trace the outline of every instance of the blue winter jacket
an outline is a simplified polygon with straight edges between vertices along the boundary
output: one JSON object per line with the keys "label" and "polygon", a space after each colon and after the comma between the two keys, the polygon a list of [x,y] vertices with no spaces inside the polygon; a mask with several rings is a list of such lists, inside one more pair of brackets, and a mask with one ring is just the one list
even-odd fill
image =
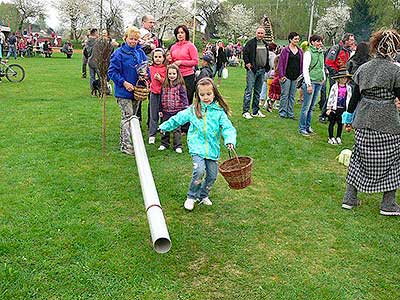
{"label": "blue winter jacket", "polygon": [[236,145],[236,130],[221,106],[214,102],[208,105],[201,103],[203,118],[199,119],[195,113],[194,106],[192,105],[187,108],[160,125],[160,129],[163,131],[171,131],[184,124],[190,121],[190,125],[187,136],[187,141],[190,155],[199,155],[199,156],[207,159],[218,160],[220,156],[220,145],[221,135],[223,136],[225,145],[230,144]]}
{"label": "blue winter jacket", "polygon": [[133,47],[128,46],[126,43],[123,43],[121,47],[119,48],[112,54],[108,71],[108,75],[110,79],[114,81],[114,93],[117,98],[133,99],[133,93],[126,90],[123,85],[123,82],[126,81],[134,85],[136,85],[138,78],[136,67],[148,60],[140,45]]}

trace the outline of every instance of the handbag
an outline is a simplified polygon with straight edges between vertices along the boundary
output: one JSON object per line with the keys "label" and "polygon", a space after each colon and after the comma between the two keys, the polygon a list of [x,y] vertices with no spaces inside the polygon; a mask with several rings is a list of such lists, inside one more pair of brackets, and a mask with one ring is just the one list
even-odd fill
{"label": "handbag", "polygon": [[[304,81],[304,77],[303,73],[301,74],[300,74],[296,80],[296,88],[298,89],[302,87]],[[318,63],[319,60],[317,60],[317,61],[312,67],[310,70],[310,73]]]}
{"label": "handbag", "polygon": [[225,66],[224,69],[222,71],[222,77],[223,79],[227,79],[229,75],[228,70]]}

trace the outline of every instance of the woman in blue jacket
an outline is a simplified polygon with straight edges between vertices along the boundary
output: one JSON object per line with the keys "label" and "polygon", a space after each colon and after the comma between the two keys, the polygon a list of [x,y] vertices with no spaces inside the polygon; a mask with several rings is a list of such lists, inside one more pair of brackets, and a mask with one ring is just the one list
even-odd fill
{"label": "woman in blue jacket", "polygon": [[139,29],[135,27],[129,27],[124,34],[124,39],[125,43],[112,54],[108,74],[110,78],[114,83],[114,93],[121,110],[120,141],[121,152],[130,155],[134,155],[133,145],[130,130],[130,124],[128,120],[134,115],[136,115],[139,102],[134,99],[133,91],[138,79],[138,69],[147,62],[147,58],[141,46],[139,45],[140,33]]}

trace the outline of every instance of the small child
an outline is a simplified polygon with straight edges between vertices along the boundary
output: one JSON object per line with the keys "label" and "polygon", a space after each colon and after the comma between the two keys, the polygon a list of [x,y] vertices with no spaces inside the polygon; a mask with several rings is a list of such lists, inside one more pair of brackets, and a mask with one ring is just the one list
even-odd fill
{"label": "small child", "polygon": [[[328,143],[332,145],[342,144],[341,137],[343,127],[342,120],[342,114],[346,109],[351,98],[352,94],[352,88],[348,83],[352,75],[348,73],[346,69],[340,69],[336,76],[331,77],[337,81],[331,88],[329,96],[327,102],[327,110],[326,114],[329,120],[328,132],[329,136]],[[337,122],[337,133],[335,138],[333,133],[334,127]]]}
{"label": "small child", "polygon": [[281,92],[281,87],[279,79],[279,72],[277,71],[279,59],[279,56],[276,56],[274,62],[274,69],[269,72],[273,74],[270,74],[270,78],[272,75],[273,79],[272,78],[270,86],[268,89],[268,96],[269,100],[267,103],[268,107],[268,111],[272,112],[272,108],[277,108],[276,106],[280,98]]}
{"label": "small child", "polygon": [[[184,80],[178,66],[174,64],[169,64],[166,69],[167,75],[162,87],[161,98],[161,109],[160,116],[163,122],[168,120],[179,112],[183,110],[188,107],[188,99],[186,90]],[[173,131],[173,149],[178,153],[182,153],[181,130],[180,126]],[[170,133],[165,133],[161,139],[161,144],[158,150],[162,151],[166,149],[170,146]]]}
{"label": "small child", "polygon": [[205,77],[213,78],[213,71],[212,67],[213,61],[213,57],[209,54],[205,54],[202,59],[202,67],[197,76],[197,73],[196,76],[196,83],[201,79]]}
{"label": "small child", "polygon": [[220,156],[220,143],[221,135],[223,136],[225,146],[229,149],[234,149],[236,142],[236,131],[227,115],[230,113],[229,107],[217,89],[212,79],[205,77],[200,80],[196,86],[195,99],[192,105],[167,121],[159,126],[162,132],[171,131],[180,126],[188,122],[190,123],[187,139],[189,151],[192,157],[193,163],[193,167],[192,178],[184,205],[185,209],[190,211],[194,209],[195,202],[199,200],[199,204],[212,205],[212,201],[208,197],[210,191],[217,177],[218,171],[218,166],[217,162]]}
{"label": "small child", "polygon": [[152,64],[150,67],[150,72],[151,82],[150,86],[151,94],[150,92],[149,111],[149,144],[155,144],[155,142],[158,125],[160,108],[161,104],[161,95],[162,85],[165,80],[166,76],[166,66],[164,65],[165,59],[165,51],[161,48],[155,48],[152,53]]}

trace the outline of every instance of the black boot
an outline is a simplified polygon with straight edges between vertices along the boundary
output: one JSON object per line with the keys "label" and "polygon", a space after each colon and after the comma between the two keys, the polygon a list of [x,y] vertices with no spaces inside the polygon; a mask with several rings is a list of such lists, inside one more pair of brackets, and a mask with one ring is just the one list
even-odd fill
{"label": "black boot", "polygon": [[343,200],[342,204],[342,208],[351,210],[354,207],[360,206],[362,204],[361,203],[357,198],[357,190],[353,185],[349,184],[346,185],[346,191]]}
{"label": "black boot", "polygon": [[396,189],[392,191],[384,192],[383,197],[381,204],[380,214],[382,215],[389,216],[400,216],[400,207],[396,202]]}

